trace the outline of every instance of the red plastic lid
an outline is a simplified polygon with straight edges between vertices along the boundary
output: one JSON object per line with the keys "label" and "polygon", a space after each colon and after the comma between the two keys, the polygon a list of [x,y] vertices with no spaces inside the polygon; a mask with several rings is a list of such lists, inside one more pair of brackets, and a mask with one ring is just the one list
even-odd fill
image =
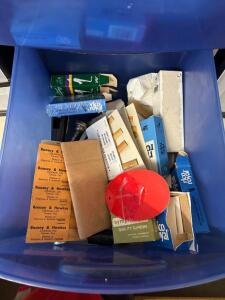
{"label": "red plastic lid", "polygon": [[155,217],[164,211],[168,204],[170,197],[170,193],[168,185],[164,178],[155,172],[143,169],[138,169],[125,172],[119,175],[113,180],[109,184],[106,191],[106,201],[110,211],[114,215],[125,220],[134,221],[138,221],[150,219]]}

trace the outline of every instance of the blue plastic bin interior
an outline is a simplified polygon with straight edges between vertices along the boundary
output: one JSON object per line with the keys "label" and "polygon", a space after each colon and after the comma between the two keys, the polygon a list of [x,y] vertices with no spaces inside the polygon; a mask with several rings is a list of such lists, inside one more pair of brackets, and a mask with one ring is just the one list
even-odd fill
{"label": "blue plastic bin interior", "polygon": [[27,46],[42,48],[49,48],[72,49],[84,51],[104,51],[129,53],[127,52],[178,51],[183,50],[220,48],[225,46],[225,28],[224,24],[225,14],[225,4],[224,0],[140,0],[136,1],[128,0],[118,0],[110,1],[100,0],[96,1],[90,0],[69,0],[65,2],[61,0],[48,1],[44,0],[0,0],[0,44]]}
{"label": "blue plastic bin interior", "polygon": [[[70,291],[113,293],[136,293],[166,290],[193,285],[225,277],[225,141],[212,51],[202,50],[172,53],[133,54],[125,55],[79,54],[69,52],[33,49],[34,48],[17,47],[15,54],[10,99],[3,145],[1,150],[0,163],[0,277],[7,279],[32,285]],[[162,69],[182,70],[184,79],[184,100],[185,146],[190,155],[202,199],[212,231],[211,234],[198,236],[200,252],[198,255],[180,254],[153,247],[150,243],[116,246],[89,245],[85,242],[55,246],[51,244],[25,244],[24,240],[28,218],[33,177],[38,144],[41,140],[50,138],[50,120],[45,111],[46,105],[49,101],[49,78],[51,73],[72,72],[110,72],[118,76],[121,91],[125,91],[126,84],[129,78]]]}

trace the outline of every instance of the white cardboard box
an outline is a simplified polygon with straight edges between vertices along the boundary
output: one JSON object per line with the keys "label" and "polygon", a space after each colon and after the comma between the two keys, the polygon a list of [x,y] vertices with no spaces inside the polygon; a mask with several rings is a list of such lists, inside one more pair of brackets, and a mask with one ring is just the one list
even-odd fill
{"label": "white cardboard box", "polygon": [[118,111],[116,110],[108,116],[108,120],[116,147],[122,164],[123,170],[127,170],[133,168],[145,168],[145,165],[139,153],[133,140],[130,135],[128,130],[125,124]]}
{"label": "white cardboard box", "polygon": [[117,150],[114,142],[108,122],[106,117],[103,117],[103,118],[99,120],[85,130],[89,139],[97,139],[100,141],[102,149],[104,161],[105,163],[108,179],[111,180],[116,176],[123,172],[123,170]]}
{"label": "white cardboard box", "polygon": [[153,98],[153,111],[154,115],[160,115],[163,119],[168,152],[178,152],[184,150],[184,137],[183,114],[183,97],[182,76],[182,72],[178,71],[160,71],[158,74],[159,78],[158,82],[158,86],[155,90]]}

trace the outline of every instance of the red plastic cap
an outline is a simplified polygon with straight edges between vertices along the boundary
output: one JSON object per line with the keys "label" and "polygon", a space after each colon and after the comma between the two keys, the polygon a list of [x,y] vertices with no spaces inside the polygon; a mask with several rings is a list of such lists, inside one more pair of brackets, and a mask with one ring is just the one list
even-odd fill
{"label": "red plastic cap", "polygon": [[143,169],[138,169],[125,172],[119,175],[113,180],[109,184],[106,191],[106,201],[110,211],[114,215],[122,219],[130,221],[139,221],[154,218],[165,210],[168,204],[170,197],[170,191],[167,183],[164,178],[155,172]]}

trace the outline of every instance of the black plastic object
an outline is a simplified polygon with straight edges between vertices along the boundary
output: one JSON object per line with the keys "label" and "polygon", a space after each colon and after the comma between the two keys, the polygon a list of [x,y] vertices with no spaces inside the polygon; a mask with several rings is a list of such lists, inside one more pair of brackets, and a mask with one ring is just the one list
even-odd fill
{"label": "black plastic object", "polygon": [[219,78],[221,74],[222,74],[225,69],[225,49],[222,49],[218,50],[214,58],[215,60],[215,64],[216,68],[217,78]]}
{"label": "black plastic object", "polygon": [[51,140],[56,141],[64,141],[66,131],[67,127],[68,117],[63,117],[59,118],[52,118],[52,123],[51,136]]}
{"label": "black plastic object", "polygon": [[66,128],[65,140],[63,141],[78,141],[86,129],[87,128],[87,124],[83,121],[81,120],[77,120],[77,117],[71,116],[73,117],[68,117],[67,130]]}
{"label": "black plastic object", "polygon": [[94,235],[89,238],[88,239],[88,243],[90,244],[107,245],[113,245],[113,237],[112,230],[105,230],[101,232]]}
{"label": "black plastic object", "polygon": [[14,47],[2,46],[0,46],[0,68],[4,74],[7,78],[9,80],[10,80],[12,71],[13,58],[14,52]]}

